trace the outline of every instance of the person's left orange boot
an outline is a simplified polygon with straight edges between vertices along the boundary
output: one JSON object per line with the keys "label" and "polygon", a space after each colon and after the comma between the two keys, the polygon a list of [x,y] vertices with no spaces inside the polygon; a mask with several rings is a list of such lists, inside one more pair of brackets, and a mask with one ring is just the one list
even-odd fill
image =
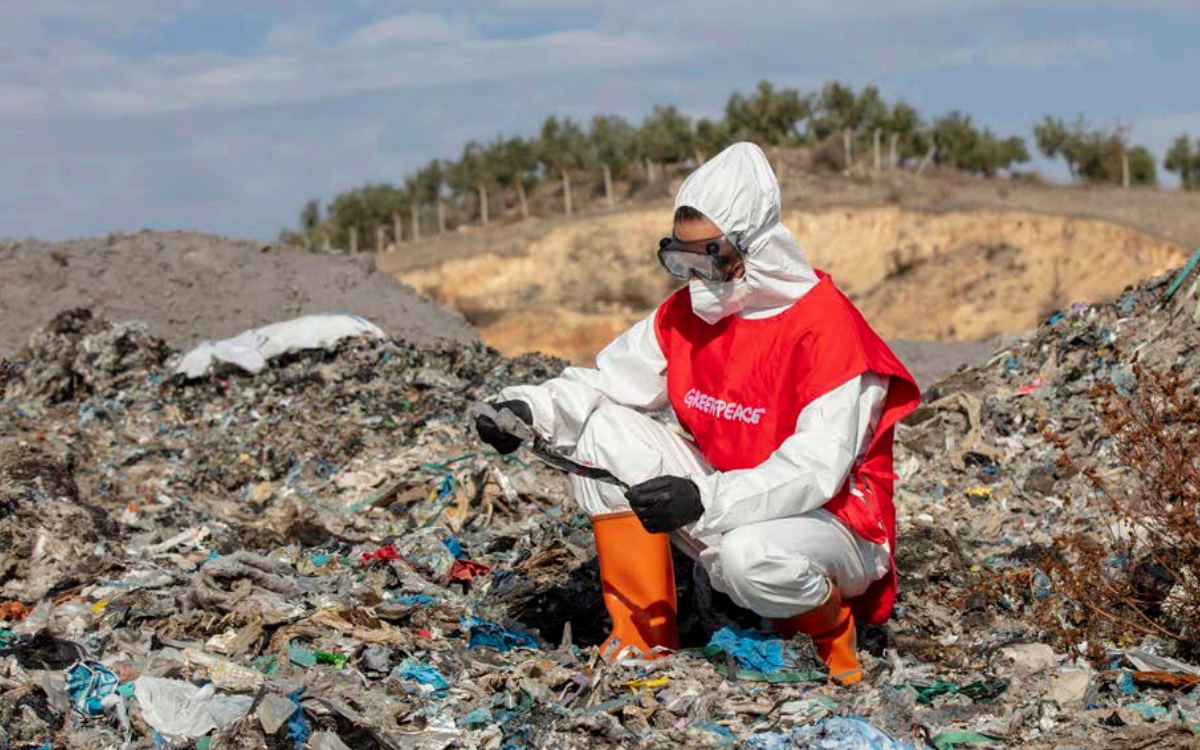
{"label": "person's left orange boot", "polygon": [[863,671],[856,654],[856,628],[854,616],[849,605],[842,600],[839,590],[830,582],[830,592],[825,602],[809,612],[789,618],[771,619],[772,626],[782,636],[788,639],[801,632],[811,637],[821,658],[827,666],[832,680],[843,686],[851,685],[863,679]]}

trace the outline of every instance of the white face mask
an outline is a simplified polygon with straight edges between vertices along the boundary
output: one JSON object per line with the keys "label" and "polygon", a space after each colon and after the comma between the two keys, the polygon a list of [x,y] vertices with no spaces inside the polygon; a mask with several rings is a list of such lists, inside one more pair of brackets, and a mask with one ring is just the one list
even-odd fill
{"label": "white face mask", "polygon": [[691,306],[694,313],[711,326],[724,318],[739,312],[744,308],[746,300],[751,290],[744,278],[723,282],[711,282],[700,279],[692,279],[689,283]]}

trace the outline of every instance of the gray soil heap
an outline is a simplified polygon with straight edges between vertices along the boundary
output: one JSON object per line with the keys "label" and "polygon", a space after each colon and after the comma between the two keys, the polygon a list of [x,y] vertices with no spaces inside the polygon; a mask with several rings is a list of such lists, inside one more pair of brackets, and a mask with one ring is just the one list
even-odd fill
{"label": "gray soil heap", "polygon": [[226,239],[196,232],[143,232],[52,243],[29,241],[0,243],[0,355],[11,354],[60,311],[81,306],[106,319],[146,321],[149,332],[177,348],[189,348],[202,339],[224,339],[248,329],[311,313],[353,313],[371,321],[392,335],[421,344],[443,339],[466,343],[478,340],[477,334],[459,313],[434,303],[390,277],[375,272],[373,256],[365,254],[356,257],[307,251],[301,248]]}
{"label": "gray soil heap", "polygon": [[[540,381],[564,364],[540,357],[505,358],[481,345],[358,340],[279,358],[256,376],[225,368],[190,383],[170,377],[178,353],[141,325],[108,323],[84,308],[59,315],[0,374],[0,748],[496,748],[883,748],[1200,748],[1200,672],[1185,645],[1143,635],[1099,644],[1101,663],[1053,635],[1038,612],[1048,606],[1069,621],[1074,606],[1038,568],[1060,533],[1103,534],[1109,518],[1082,472],[1061,468],[1061,452],[1120,481],[1114,444],[1096,425],[1090,388],[1107,383],[1126,393],[1137,387],[1132,359],[1162,370],[1186,371],[1200,334],[1191,317],[1195,289],[1164,305],[1162,279],[1131,289],[1115,304],[1067,310],[990,360],[937,385],[897,434],[900,599],[892,622],[862,634],[867,679],[849,689],[830,687],[804,646],[754,633],[758,620],[714,596],[677,554],[683,651],[652,663],[603,663],[595,649],[607,631],[588,520],[569,502],[564,479],[528,457],[492,455],[473,437],[464,415],[470,405],[510,383]],[[1161,600],[1165,627],[1189,613],[1170,610],[1170,591]]]}

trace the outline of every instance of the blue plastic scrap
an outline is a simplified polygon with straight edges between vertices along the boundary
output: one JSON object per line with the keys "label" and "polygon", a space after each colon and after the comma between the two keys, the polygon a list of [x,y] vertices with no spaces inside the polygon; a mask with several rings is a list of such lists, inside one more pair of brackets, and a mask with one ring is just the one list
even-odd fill
{"label": "blue plastic scrap", "polygon": [[412,594],[399,596],[395,600],[398,604],[409,606],[427,606],[437,603],[438,599],[432,596],[425,594]]}
{"label": "blue plastic scrap", "polygon": [[119,680],[112,671],[95,662],[82,662],[73,666],[67,673],[67,690],[75,710],[86,716],[95,717],[103,715],[104,711],[102,704],[103,699],[116,692]]}
{"label": "blue plastic scrap", "polygon": [[465,555],[464,549],[461,542],[456,537],[449,537],[443,542],[446,547],[453,555],[457,559],[464,559]]}
{"label": "blue plastic scrap", "polygon": [[699,729],[707,731],[717,736],[718,740],[724,744],[732,746],[736,739],[736,737],[728,727],[711,722],[694,725]]}
{"label": "blue plastic scrap", "polygon": [[793,750],[793,746],[790,733],[771,732],[751,736],[743,742],[743,747],[747,750]]}
{"label": "blue plastic scrap", "polygon": [[1129,696],[1137,694],[1138,689],[1133,681],[1132,676],[1128,671],[1120,670],[1118,678],[1116,682],[1117,689],[1123,694]]}
{"label": "blue plastic scrap", "polygon": [[456,720],[456,725],[460,727],[473,728],[481,728],[492,725],[494,722],[490,708],[485,705],[472,711]]}
{"label": "blue plastic scrap", "polygon": [[287,722],[288,737],[291,739],[296,750],[303,750],[311,733],[308,722],[300,702],[300,697],[305,690],[301,688],[287,696],[297,708]]}
{"label": "blue plastic scrap", "polygon": [[403,680],[413,680],[423,685],[430,687],[435,695],[444,692],[450,687],[450,683],[443,677],[437,669],[416,659],[408,658],[392,670],[392,675]]}
{"label": "blue plastic scrap", "polygon": [[776,674],[784,668],[785,659],[794,658],[794,650],[776,635],[749,630],[738,630],[728,627],[724,627],[713,634],[708,645],[731,655],[737,662],[740,668],[766,674]]}
{"label": "blue plastic scrap", "polygon": [[894,739],[865,720],[858,717],[831,717],[816,724],[802,727],[792,730],[791,737],[794,747],[816,750],[916,750],[910,745]]}
{"label": "blue plastic scrap", "polygon": [[538,649],[537,643],[535,639],[526,634],[511,630],[497,623],[470,616],[464,616],[461,621],[462,628],[469,630],[469,648],[491,648],[502,652],[506,652],[515,648]]}

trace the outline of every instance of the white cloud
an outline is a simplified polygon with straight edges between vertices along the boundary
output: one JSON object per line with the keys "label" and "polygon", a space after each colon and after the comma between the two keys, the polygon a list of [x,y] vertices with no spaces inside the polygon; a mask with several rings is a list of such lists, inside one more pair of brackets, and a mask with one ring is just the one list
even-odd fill
{"label": "white cloud", "polygon": [[1081,67],[1087,63],[1112,59],[1132,49],[1132,40],[1096,35],[1072,35],[1068,36],[1029,40],[985,42],[951,51],[941,58],[943,62],[957,65],[980,64],[993,68],[1016,69],[1041,69],[1060,66]]}
{"label": "white cloud", "polygon": [[318,35],[305,36],[290,28],[266,35],[264,51],[242,56],[208,54],[156,56],[148,60],[125,59],[77,40],[57,42],[9,64],[0,63],[0,72],[17,69],[28,78],[22,82],[21,96],[0,104],[0,113],[13,115],[45,112],[71,116],[136,116],[211,108],[253,107],[340,97],[353,93],[504,79],[516,76],[557,75],[623,68],[675,59],[699,52],[689,48],[662,44],[640,32],[610,33],[586,30],[553,31],[523,40],[484,38],[463,22],[454,22],[434,14],[415,12],[392,16],[356,29],[335,42],[312,46]]}
{"label": "white cloud", "polygon": [[375,47],[392,44],[414,44],[425,45],[463,41],[469,36],[469,30],[453,24],[443,16],[429,13],[408,13],[401,15],[393,16],[361,28],[352,33],[345,42],[346,47],[352,48]]}

